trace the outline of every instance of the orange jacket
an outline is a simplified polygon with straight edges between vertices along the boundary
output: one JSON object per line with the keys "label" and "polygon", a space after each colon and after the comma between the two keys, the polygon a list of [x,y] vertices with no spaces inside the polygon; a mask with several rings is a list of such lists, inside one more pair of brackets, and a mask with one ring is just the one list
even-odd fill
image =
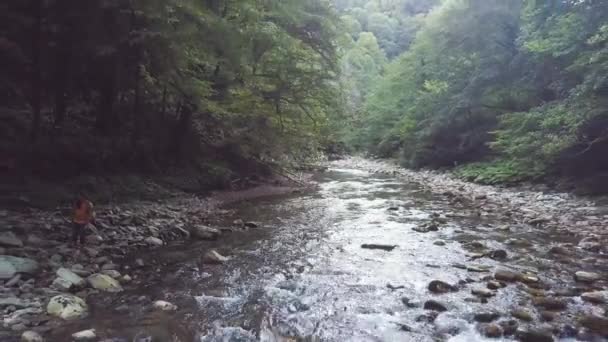
{"label": "orange jacket", "polygon": [[94,218],[93,205],[89,200],[85,200],[81,202],[79,207],[75,208],[73,218],[73,222],[80,224],[87,224],[91,222]]}

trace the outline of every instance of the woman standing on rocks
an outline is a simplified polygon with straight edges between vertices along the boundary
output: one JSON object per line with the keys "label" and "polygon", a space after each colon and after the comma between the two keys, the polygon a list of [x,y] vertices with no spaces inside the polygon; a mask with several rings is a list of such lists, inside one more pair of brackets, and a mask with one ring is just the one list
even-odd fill
{"label": "woman standing on rocks", "polygon": [[72,235],[72,243],[76,246],[85,244],[86,227],[89,223],[95,225],[93,205],[91,201],[90,201],[84,197],[80,197],[77,201],[74,210],[73,218]]}

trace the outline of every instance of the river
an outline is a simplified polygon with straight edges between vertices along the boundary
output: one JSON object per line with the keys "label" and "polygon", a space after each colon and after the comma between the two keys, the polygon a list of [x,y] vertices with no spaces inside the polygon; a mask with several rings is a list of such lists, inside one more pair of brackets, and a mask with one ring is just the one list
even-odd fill
{"label": "river", "polygon": [[[603,307],[583,302],[579,297],[563,297],[568,310],[557,309],[554,317],[532,305],[533,296],[548,289],[536,277],[551,285],[553,290],[572,288],[571,273],[582,265],[557,263],[545,253],[550,241],[569,242],[569,236],[530,227],[511,228],[506,217],[487,213],[481,215],[476,207],[445,194],[433,193],[417,184],[392,176],[337,164],[314,178],[319,186],[313,191],[236,204],[232,207],[234,214],[215,223],[228,228],[235,218],[258,223],[258,228],[224,234],[219,241],[175,244],[157,252],[140,254],[150,267],[134,286],[119,295],[94,300],[89,318],[58,330],[55,337],[65,336],[79,329],[94,328],[105,341],[365,341],[497,341],[483,336],[476,321],[493,321],[499,326],[517,325],[520,330],[549,331],[545,334],[568,342],[576,332],[575,318],[581,313],[603,315]],[[516,270],[531,279],[528,283],[516,282],[490,292],[486,288],[497,269]],[[230,259],[221,265],[204,265],[200,257],[208,248],[214,248]],[[159,298],[179,306],[178,312],[164,313],[151,310],[149,303]],[[440,280],[455,287],[446,293],[430,293],[428,286],[432,280]],[[518,307],[530,311],[531,323],[513,318],[510,313]],[[365,243],[396,246],[392,251],[362,248]],[[506,258],[490,258],[485,251],[506,251]],[[446,308],[433,311],[425,303],[431,299]],[[606,262],[589,267],[605,272]]]}

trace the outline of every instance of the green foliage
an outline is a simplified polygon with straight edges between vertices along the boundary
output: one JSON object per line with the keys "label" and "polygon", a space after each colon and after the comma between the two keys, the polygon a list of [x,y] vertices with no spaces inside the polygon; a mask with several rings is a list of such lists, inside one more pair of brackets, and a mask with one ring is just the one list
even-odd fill
{"label": "green foliage", "polygon": [[456,176],[465,180],[485,184],[496,184],[515,183],[526,180],[535,179],[541,176],[547,170],[541,169],[533,169],[527,164],[522,165],[518,161],[510,160],[496,160],[488,162],[477,162],[466,164],[458,167],[453,171]]}
{"label": "green foliage", "polygon": [[[25,144],[45,145],[61,140],[67,131],[79,131],[83,135],[116,142],[122,148],[108,151],[105,166],[121,158],[123,165],[140,164],[142,160],[152,159],[159,164],[190,162],[212,158],[229,158],[221,152],[228,149],[243,158],[271,160],[317,148],[321,142],[329,113],[339,112],[337,36],[337,15],[326,1],[272,0],[220,0],[198,1],[191,0],[147,1],[112,0],[93,1],[59,0],[25,2],[10,0],[0,4],[3,37],[0,41],[0,90],[12,100],[4,102],[9,108],[31,112],[31,141]],[[123,141],[127,142],[128,152],[123,150]]]}
{"label": "green foliage", "polygon": [[[444,0],[424,16],[416,16],[421,23],[411,44],[385,67],[385,72],[373,82],[347,141],[355,148],[383,157],[399,157],[404,164],[413,167],[446,167],[487,160],[494,160],[460,167],[458,173],[469,179],[492,183],[538,177],[543,173],[592,172],[608,172],[608,158],[604,152],[608,146],[608,4],[603,1],[555,1]],[[362,23],[363,30],[373,27],[382,48],[392,57],[385,39],[393,12],[381,2],[371,2],[370,13],[382,8],[384,21],[380,24],[381,15],[364,15],[359,2],[350,2],[355,8],[346,11]],[[401,26],[405,22],[402,17],[397,19]]]}

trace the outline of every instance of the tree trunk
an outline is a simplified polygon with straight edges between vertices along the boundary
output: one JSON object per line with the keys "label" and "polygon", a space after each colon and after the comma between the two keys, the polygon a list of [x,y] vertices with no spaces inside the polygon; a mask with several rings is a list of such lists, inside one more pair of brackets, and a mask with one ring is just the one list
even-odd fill
{"label": "tree trunk", "polygon": [[43,4],[42,0],[32,0],[32,12],[35,18],[32,29],[32,50],[33,54],[32,62],[32,66],[31,89],[32,87],[31,101],[33,116],[30,131],[30,137],[33,142],[37,140],[39,134],[41,122],[42,88],[42,68],[41,64],[42,44],[42,26]]}

